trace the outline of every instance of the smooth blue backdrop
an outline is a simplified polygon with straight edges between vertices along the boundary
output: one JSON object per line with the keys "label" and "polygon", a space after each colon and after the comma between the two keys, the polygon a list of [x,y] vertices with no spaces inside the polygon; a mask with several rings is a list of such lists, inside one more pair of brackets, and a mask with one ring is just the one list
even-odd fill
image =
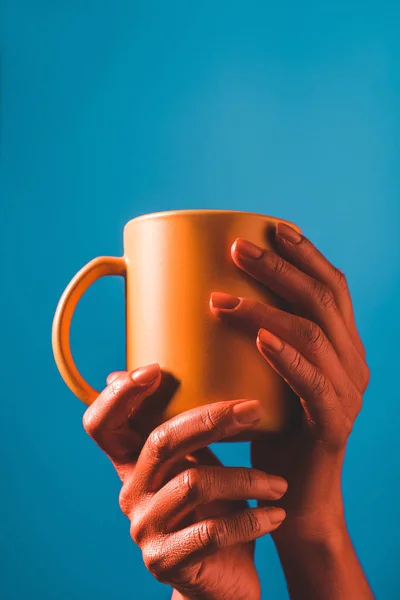
{"label": "smooth blue backdrop", "polygon": [[[394,2],[231,1],[1,0],[1,282],[0,515],[0,596],[6,599],[39,598],[46,600],[168,598],[171,590],[153,580],[142,565],[140,552],[130,540],[128,522],[118,508],[119,483],[110,464],[81,430],[83,407],[66,388],[54,366],[50,344],[51,322],[58,298],[73,274],[94,255],[121,254],[123,223],[142,213],[176,208],[218,208],[248,210],[280,216],[297,222],[328,257],[348,274],[361,333],[366,345],[372,376],[363,411],[355,427],[348,450],[344,479],[348,523],[358,552],[378,598],[385,600],[399,598],[399,456],[397,443],[399,428],[399,267],[400,11]],[[107,373],[124,365],[123,282],[112,279],[98,282],[82,300],[73,325],[72,342],[78,364],[92,384],[102,387]],[[287,599],[283,575],[269,537],[258,542],[257,557],[265,598]],[[215,450],[229,464],[248,464],[248,445],[217,446]]]}

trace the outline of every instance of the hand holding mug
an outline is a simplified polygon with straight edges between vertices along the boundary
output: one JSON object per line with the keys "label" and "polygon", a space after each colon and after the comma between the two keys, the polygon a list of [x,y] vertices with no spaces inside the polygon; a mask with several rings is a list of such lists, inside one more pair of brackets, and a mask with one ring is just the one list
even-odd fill
{"label": "hand holding mug", "polygon": [[[351,300],[343,273],[334,267],[308,240],[286,222],[261,215],[231,211],[174,211],[134,219],[125,228],[125,257],[95,259],[79,272],[62,295],[53,326],[53,347],[58,366],[69,387],[90,406],[84,418],[85,428],[111,459],[122,480],[121,507],[130,518],[132,538],[140,545],[146,565],[158,579],[176,588],[173,598],[260,598],[259,583],[253,560],[254,539],[270,531],[277,545],[292,599],[374,598],[355,554],[345,525],[340,481],[345,447],[369,379],[364,350],[355,325]],[[82,293],[96,278],[110,273],[126,277],[127,301],[127,372],[113,374],[105,391],[99,394],[78,373],[69,348],[69,329],[73,311]],[[205,445],[229,439],[251,440],[253,469],[225,468]],[[152,368],[135,371],[138,365],[161,361],[164,375],[172,375],[179,384],[168,393],[162,387],[159,367],[153,364],[153,380],[140,383],[137,377],[150,374]],[[258,420],[253,425],[238,423],[237,412],[255,411]],[[257,509],[248,509],[247,498],[259,501]],[[206,308],[211,292],[221,290],[212,295],[211,313]],[[261,401],[228,400],[232,398],[256,398]],[[226,252],[233,239],[232,261]]]}
{"label": "hand holding mug", "polygon": [[284,503],[290,510],[290,518],[310,522],[310,527],[318,527],[316,520],[322,510],[332,509],[331,519],[342,517],[340,477],[346,443],[356,417],[361,407],[362,395],[368,383],[369,372],[365,359],[365,352],[356,328],[351,300],[345,276],[322,255],[309,240],[286,225],[278,223],[276,231],[277,252],[258,247],[243,239],[236,240],[232,248],[232,258],[236,265],[289,303],[294,314],[272,307],[249,298],[233,298],[223,294],[213,294],[212,312],[232,325],[246,328],[253,337],[262,356],[285,380],[299,398],[302,410],[299,426],[285,434],[254,442],[252,446],[252,459],[255,466],[287,477],[290,487]]}
{"label": "hand holding mug", "polygon": [[[216,293],[212,295],[211,311],[234,328],[244,329],[249,333],[263,358],[287,383],[297,395],[301,409],[299,422],[290,430],[255,440],[251,444],[252,465],[256,468],[285,477],[289,484],[288,491],[279,504],[287,509],[287,517],[280,528],[272,533],[285,573],[291,598],[295,600],[351,598],[355,600],[373,600],[373,595],[354,550],[345,522],[341,483],[341,476],[346,444],[362,404],[362,396],[369,382],[369,370],[365,360],[365,351],[356,327],[350,295],[344,274],[330,263],[308,239],[286,225],[279,223],[276,228],[277,252],[251,244],[248,240],[237,239],[232,248],[232,259],[237,266],[290,304],[290,313],[245,297],[234,297]],[[260,506],[270,502],[262,500]]]}
{"label": "hand holding mug", "polygon": [[264,411],[257,400],[240,400],[219,402],[194,408],[159,425],[146,438],[135,423],[135,414],[146,409],[146,401],[157,388],[162,377],[158,365],[151,365],[131,373],[114,373],[108,379],[108,386],[84,414],[84,428],[110,458],[123,483],[119,499],[121,508],[131,522],[130,530],[132,538],[141,548],[145,565],[157,579],[174,587],[183,597],[222,600],[226,598],[260,600],[260,586],[253,559],[255,539],[276,529],[285,517],[285,510],[274,507],[249,508],[246,500],[251,499],[273,503],[281,498],[287,487],[285,480],[258,470],[238,467],[224,467],[206,445],[256,426]]}

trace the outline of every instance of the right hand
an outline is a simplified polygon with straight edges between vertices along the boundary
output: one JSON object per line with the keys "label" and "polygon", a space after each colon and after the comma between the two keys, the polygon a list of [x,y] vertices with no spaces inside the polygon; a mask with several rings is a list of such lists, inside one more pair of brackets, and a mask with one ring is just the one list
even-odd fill
{"label": "right hand", "polygon": [[189,410],[159,425],[151,431],[143,443],[143,432],[135,430],[135,413],[140,404],[158,388],[161,380],[161,372],[158,365],[151,365],[130,373],[123,372],[112,374],[107,380],[108,386],[87,410],[83,420],[84,428],[111,460],[123,483],[120,495],[120,507],[131,523],[131,536],[141,549],[145,565],[157,580],[172,586],[185,598],[212,600],[243,599],[260,600],[260,585],[253,558],[255,539],[276,529],[286,516],[282,508],[248,507],[247,499],[275,501],[282,497],[287,487],[285,480],[255,469],[230,467],[224,467],[206,446],[223,438],[231,436],[256,424],[263,413],[258,401],[239,400],[218,402]]}

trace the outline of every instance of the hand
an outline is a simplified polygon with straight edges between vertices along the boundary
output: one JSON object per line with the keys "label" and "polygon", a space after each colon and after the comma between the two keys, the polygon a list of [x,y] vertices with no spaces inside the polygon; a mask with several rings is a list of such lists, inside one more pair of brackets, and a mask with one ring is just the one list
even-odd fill
{"label": "hand", "polygon": [[212,295],[211,309],[214,314],[235,324],[239,323],[253,332],[258,349],[269,364],[280,374],[299,397],[303,409],[301,422],[297,430],[251,443],[252,463],[256,468],[281,475],[287,479],[290,489],[281,504],[289,511],[286,521],[275,537],[283,536],[289,531],[292,539],[295,534],[309,537],[326,535],[338,527],[343,527],[344,520],[340,479],[346,443],[357,415],[361,407],[362,397],[369,381],[369,370],[365,361],[365,352],[355,324],[351,300],[344,275],[329,262],[307,239],[285,224],[278,223],[275,236],[278,252],[260,248],[243,239],[236,240],[232,247],[232,258],[238,267],[266,286],[290,304],[293,314],[244,298],[234,298],[217,292]]}
{"label": "hand", "polygon": [[145,565],[158,580],[174,587],[183,597],[216,600],[234,599],[260,600],[260,584],[253,560],[254,539],[276,529],[285,517],[285,511],[281,508],[261,507],[249,509],[246,499],[273,502],[281,498],[287,487],[285,480],[254,469],[223,467],[206,445],[244,430],[257,423],[262,414],[262,409],[258,401],[241,400],[220,402],[190,410],[156,427],[142,443],[134,416],[145,410],[146,400],[159,386],[161,375],[158,365],[152,365],[132,373],[115,373],[108,379],[109,385],[84,415],[84,428],[111,460],[123,483],[119,499],[121,508],[131,522],[131,536],[141,549]]}

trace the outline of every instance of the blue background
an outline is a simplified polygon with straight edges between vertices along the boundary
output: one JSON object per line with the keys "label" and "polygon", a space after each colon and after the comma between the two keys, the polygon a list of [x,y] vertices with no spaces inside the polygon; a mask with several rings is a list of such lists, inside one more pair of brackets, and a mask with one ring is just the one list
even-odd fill
{"label": "blue background", "polygon": [[[50,341],[51,320],[60,295],[75,271],[97,254],[121,255],[123,223],[142,213],[176,208],[223,208],[262,212],[293,220],[348,277],[372,375],[364,407],[349,444],[344,479],[348,523],[358,552],[378,599],[398,599],[399,457],[396,440],[400,425],[398,382],[399,355],[398,336],[400,177],[400,70],[399,11],[392,2],[211,1],[21,0],[1,1],[2,86],[1,93],[1,334],[0,463],[1,467],[0,596],[5,599],[40,598],[50,600],[168,598],[171,590],[152,579],[142,564],[140,552],[130,540],[128,522],[118,508],[119,483],[111,465],[84,433],[80,423],[84,408],[64,385],[53,363]],[[72,344],[81,371],[94,386],[102,387],[107,373],[124,365],[123,282],[112,278],[96,283],[81,302],[73,324]],[[271,540],[267,537],[258,543],[257,559],[266,598],[287,599],[283,576]],[[248,464],[248,445],[217,446],[216,451],[229,464]]]}

